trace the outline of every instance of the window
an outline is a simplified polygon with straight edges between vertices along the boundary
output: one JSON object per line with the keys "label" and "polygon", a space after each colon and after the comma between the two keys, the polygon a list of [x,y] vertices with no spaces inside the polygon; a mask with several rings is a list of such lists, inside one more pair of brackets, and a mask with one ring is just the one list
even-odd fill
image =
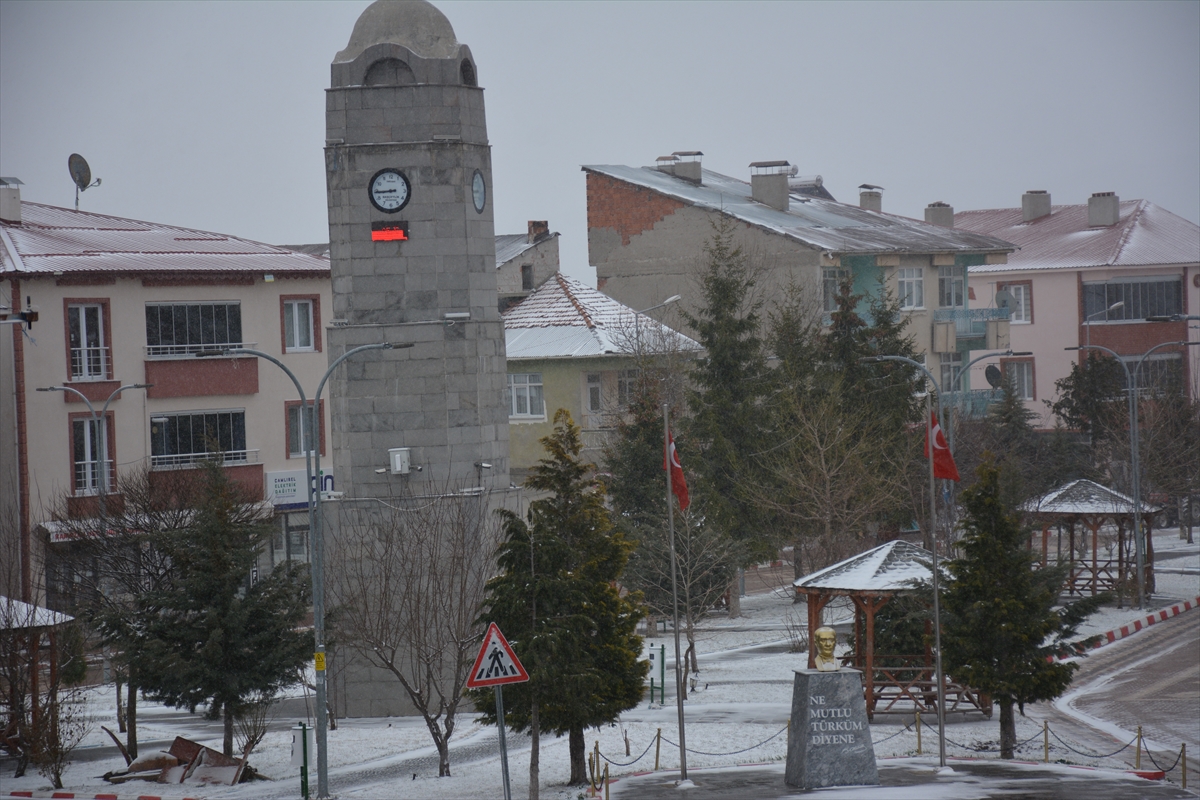
{"label": "window", "polygon": [[288,560],[308,562],[308,548],[309,512],[297,512],[279,513],[276,518],[276,527],[271,540],[272,564],[276,565]]}
{"label": "window", "polygon": [[[288,458],[304,457],[306,451],[312,452],[314,448],[312,442],[317,441],[323,456],[324,452],[324,429],[323,414],[319,414],[315,421],[316,437],[313,431],[308,429],[307,420],[305,426],[301,426],[301,405],[299,401],[286,401],[285,405],[286,409],[286,422],[288,446]],[[312,401],[308,401],[307,408],[312,409],[313,405]],[[305,441],[301,443],[302,429]],[[323,413],[323,400],[320,408]]]}
{"label": "window", "polygon": [[540,373],[508,374],[508,396],[510,408],[510,417],[517,418],[544,418],[545,414],[544,410],[542,376]]}
{"label": "window", "polygon": [[1033,360],[1021,360],[1019,361],[1002,361],[1006,377],[1011,380],[1017,397],[1023,400],[1035,400],[1034,365]]}
{"label": "window", "polygon": [[91,302],[67,305],[68,342],[71,380],[76,381],[103,380],[109,377],[109,357],[105,332],[105,303]]}
{"label": "window", "polygon": [[186,356],[204,350],[228,347],[240,347],[243,343],[239,303],[212,302],[184,304],[147,304],[146,311],[147,354],[152,357]]}
{"label": "window", "polygon": [[[1085,320],[1095,322],[1132,320],[1139,321],[1151,316],[1162,316],[1182,313],[1182,281],[1178,278],[1165,278],[1160,276],[1141,279],[1123,279],[1107,282],[1083,283]],[[1110,311],[1105,311],[1120,301],[1124,306]]]}
{"label": "window", "polygon": [[95,495],[102,490],[107,492],[111,489],[113,461],[108,451],[109,435],[107,420],[96,420],[89,413],[71,417],[73,465],[73,487],[75,496]]}
{"label": "window", "polygon": [[959,391],[962,387],[956,383],[962,371],[963,360],[960,352],[940,354],[940,386],[944,392]]}
{"label": "window", "polygon": [[998,290],[1007,290],[1013,297],[1013,304],[1011,308],[1010,322],[1018,324],[1028,324],[1032,322],[1032,289],[1031,282],[999,284]]}
{"label": "window", "polygon": [[898,292],[901,309],[915,309],[924,307],[923,287],[923,268],[903,268],[898,271]]}
{"label": "window", "polygon": [[526,292],[534,290],[534,283],[533,268],[532,264],[524,264],[520,266],[521,282],[521,290]]}
{"label": "window", "polygon": [[321,350],[320,331],[320,307],[318,295],[282,295],[281,300],[281,320],[283,335],[283,352],[313,352]]}
{"label": "window", "polygon": [[827,312],[837,311],[837,304],[836,299],[840,293],[840,284],[851,276],[849,271],[837,268],[824,268],[822,281],[823,295],[823,309]]}
{"label": "window", "polygon": [[1156,395],[1172,388],[1184,389],[1186,385],[1182,380],[1182,358],[1179,352],[1160,352],[1151,355],[1138,367],[1141,356],[1121,356],[1132,376],[1136,368],[1135,382],[1140,394],[1150,392]]}
{"label": "window", "polygon": [[224,463],[243,463],[249,460],[249,452],[246,447],[245,410],[222,410],[153,416],[151,420],[151,464],[157,468],[180,467],[192,465],[221,454]]}
{"label": "window", "polygon": [[938,282],[939,306],[944,307],[964,307],[964,267],[955,265],[953,266],[940,266]]}
{"label": "window", "polygon": [[587,410],[593,413],[597,413],[603,411],[602,384],[602,377],[600,373],[588,373],[586,377],[587,385],[587,392],[586,396]]}
{"label": "window", "polygon": [[638,375],[638,370],[634,369],[619,371],[617,377],[617,384],[618,404],[620,408],[624,409],[629,407],[635,397]]}

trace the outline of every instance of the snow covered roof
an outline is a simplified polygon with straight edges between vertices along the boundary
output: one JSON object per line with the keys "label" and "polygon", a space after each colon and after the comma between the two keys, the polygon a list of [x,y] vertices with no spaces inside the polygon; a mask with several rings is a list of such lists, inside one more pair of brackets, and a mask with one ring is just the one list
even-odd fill
{"label": "snow covered roof", "polygon": [[932,554],[922,547],[900,540],[895,540],[798,579],[792,584],[799,589],[818,589],[848,591],[897,591],[913,588],[913,582],[931,579],[932,572],[929,565],[932,561]]}
{"label": "snow covered roof", "polygon": [[582,170],[647,188],[690,205],[719,212],[798,241],[806,245],[839,254],[912,253],[1008,253],[1014,246],[1000,239],[966,230],[946,228],[895,215],[865,210],[855,206],[792,191],[789,211],[781,211],[753,200],[750,183],[704,169],[698,185],[650,167],[632,167],[620,165],[588,165]]}
{"label": "snow covered roof", "polygon": [[23,202],[21,223],[4,222],[0,229],[0,274],[9,276],[95,273],[136,275],[167,272],[256,273],[326,277],[330,274],[329,260],[285,248],[226,235],[27,202]]}
{"label": "snow covered roof", "polygon": [[577,280],[556,272],[554,275],[518,304],[507,310],[503,316],[506,338],[506,351],[508,360],[583,357],[635,354],[639,338],[644,348],[660,351],[667,346],[679,350],[699,350],[698,343],[645,315],[639,315],[632,309]]}
{"label": "snow covered roof", "polygon": [[70,622],[75,618],[71,616],[32,605],[19,600],[0,596],[0,630],[5,630],[50,627]]}
{"label": "snow covered roof", "polygon": [[[1078,479],[1039,498],[1029,500],[1021,506],[1021,510],[1032,513],[1066,515],[1132,515],[1134,511],[1134,502],[1131,497],[1086,479]],[[1148,503],[1142,503],[1143,513],[1155,513],[1161,509]]]}
{"label": "snow covered roof", "polygon": [[1024,223],[1021,208],[965,211],[955,213],[954,224],[957,229],[995,236],[1018,245],[1021,249],[1009,256],[1007,265],[970,266],[970,273],[1010,272],[1020,270],[1069,269],[1097,267],[1193,264],[1200,262],[1200,227],[1144,199],[1119,202],[1119,220],[1114,226],[1088,227],[1088,204],[1052,206],[1050,214]]}

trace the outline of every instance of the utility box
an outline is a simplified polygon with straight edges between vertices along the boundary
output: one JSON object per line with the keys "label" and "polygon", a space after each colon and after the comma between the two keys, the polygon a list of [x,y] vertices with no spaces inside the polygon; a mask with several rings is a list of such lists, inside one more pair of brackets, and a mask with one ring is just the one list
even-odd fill
{"label": "utility box", "polygon": [[956,325],[954,321],[938,322],[933,323],[933,352],[940,354],[957,352],[957,340]]}
{"label": "utility box", "polygon": [[1010,321],[1007,319],[995,319],[987,321],[986,340],[986,349],[991,350],[1010,349]]}
{"label": "utility box", "polygon": [[291,766],[304,767],[306,763],[305,758],[304,740],[307,739],[307,763],[314,763],[316,758],[315,727],[307,726],[294,726],[292,729]]}
{"label": "utility box", "polygon": [[391,475],[406,475],[410,473],[410,448],[404,447],[402,448],[393,448],[389,449],[389,458]]}

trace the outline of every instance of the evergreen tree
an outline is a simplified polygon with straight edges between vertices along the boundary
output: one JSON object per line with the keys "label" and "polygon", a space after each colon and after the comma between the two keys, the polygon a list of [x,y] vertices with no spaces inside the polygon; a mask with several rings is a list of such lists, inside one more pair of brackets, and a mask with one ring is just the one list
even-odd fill
{"label": "evergreen tree", "polygon": [[1016,742],[1014,704],[1024,713],[1024,704],[1056,698],[1067,689],[1077,665],[1058,661],[1054,656],[1070,651],[1067,640],[1074,636],[1079,625],[1108,598],[1102,594],[1056,608],[1066,573],[1066,565],[1033,569],[1034,555],[1026,549],[1028,531],[1023,528],[1014,510],[1003,503],[999,468],[989,456],[978,469],[976,483],[962,492],[964,537],[959,542],[963,555],[946,563],[953,580],[943,589],[942,614],[943,668],[957,680],[991,696],[1000,707],[1001,749],[1003,758],[1013,758]]}
{"label": "evergreen tree", "polygon": [[1082,363],[1074,363],[1069,374],[1055,382],[1057,399],[1045,401],[1055,415],[1067,428],[1089,434],[1094,442],[1108,438],[1126,426],[1127,381],[1125,371],[1115,358],[1091,352]]}
{"label": "evergreen tree", "polygon": [[745,546],[748,559],[774,559],[778,544],[761,507],[746,490],[756,480],[756,464],[751,455],[762,450],[765,439],[762,403],[768,388],[766,355],[761,329],[761,302],[754,298],[755,281],[746,253],[734,242],[735,222],[724,218],[713,224],[713,234],[704,246],[705,266],[701,276],[702,304],[695,314],[681,314],[694,331],[705,353],[694,361],[689,405],[692,415],[687,428],[697,454],[692,462],[699,478],[696,491],[708,494],[711,500],[710,511],[717,528]]}
{"label": "evergreen tree", "polygon": [[[641,659],[641,638],[633,632],[644,613],[638,594],[622,595],[617,586],[633,546],[613,524],[600,487],[592,476],[594,466],[580,460],[581,432],[564,408],[556,411],[554,432],[541,440],[547,454],[534,469],[525,486],[548,495],[531,503],[526,521],[510,513],[505,514],[505,539],[499,554],[500,574],[490,581],[481,623],[496,622],[530,674],[530,682],[508,686],[504,691],[506,724],[516,731],[530,730],[536,744],[541,728],[568,735],[572,786],[586,783],[584,728],[610,723],[640,701],[649,664]],[[488,722],[495,722],[493,690],[473,691],[473,698]]]}
{"label": "evergreen tree", "polygon": [[312,632],[298,630],[311,601],[307,565],[291,562],[277,566],[271,573],[252,583],[250,574],[271,530],[268,517],[216,462],[206,462],[192,525],[159,536],[159,545],[172,566],[172,580],[137,599],[141,609],[155,611],[140,618],[150,620],[139,669],[140,684],[148,696],[176,707],[206,706],[209,719],[224,718],[224,754],[232,755],[235,718],[247,702],[296,682],[314,647]]}

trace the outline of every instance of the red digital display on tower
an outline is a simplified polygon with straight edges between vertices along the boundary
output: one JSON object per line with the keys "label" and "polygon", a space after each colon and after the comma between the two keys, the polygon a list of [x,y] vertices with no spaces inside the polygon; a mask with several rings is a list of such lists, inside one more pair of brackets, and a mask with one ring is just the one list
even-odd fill
{"label": "red digital display on tower", "polygon": [[372,222],[371,241],[405,241],[409,240],[407,222],[401,221],[380,221],[382,222]]}

